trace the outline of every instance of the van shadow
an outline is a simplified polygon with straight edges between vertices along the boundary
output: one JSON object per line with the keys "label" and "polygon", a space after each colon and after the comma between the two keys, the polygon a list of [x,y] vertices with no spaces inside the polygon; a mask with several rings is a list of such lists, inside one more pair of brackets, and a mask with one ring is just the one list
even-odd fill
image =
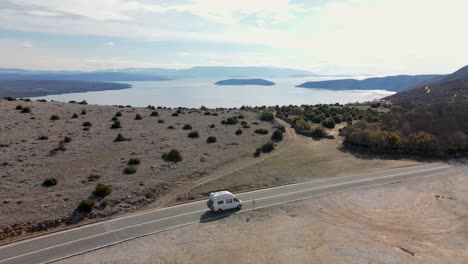
{"label": "van shadow", "polygon": [[220,213],[218,213],[210,211],[205,212],[200,218],[200,223],[207,223],[220,220],[225,218],[229,217],[239,211],[241,210],[239,209],[232,209],[230,210],[224,211]]}

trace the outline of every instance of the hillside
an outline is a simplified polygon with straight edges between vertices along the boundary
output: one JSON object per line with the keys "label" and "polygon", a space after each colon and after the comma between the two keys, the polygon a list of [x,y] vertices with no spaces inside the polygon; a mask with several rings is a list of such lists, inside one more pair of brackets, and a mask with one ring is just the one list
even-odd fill
{"label": "hillside", "polygon": [[439,78],[444,75],[416,75],[412,76],[408,75],[400,75],[398,76],[378,77],[361,80],[352,79],[332,80],[327,81],[307,82],[297,86],[303,88],[312,88],[338,90],[376,90],[399,91],[403,91],[414,87],[420,85],[427,83],[435,78]]}
{"label": "hillside", "polygon": [[274,86],[275,84],[276,83],[267,80],[261,79],[227,79],[229,80],[224,80],[216,82],[215,85],[250,85],[269,86]]}
{"label": "hillside", "polygon": [[448,103],[468,103],[468,67],[467,65],[454,73],[431,82],[426,85],[420,85],[416,88],[406,91],[397,93],[397,94],[384,98],[394,103],[401,104],[425,104]]}
{"label": "hillside", "polygon": [[0,97],[4,97],[8,96],[21,98],[24,97],[31,97],[51,95],[70,93],[88,92],[93,91],[114,90],[118,90],[131,88],[131,85],[118,83],[106,82],[71,81],[45,80],[12,80],[8,81],[0,81]]}

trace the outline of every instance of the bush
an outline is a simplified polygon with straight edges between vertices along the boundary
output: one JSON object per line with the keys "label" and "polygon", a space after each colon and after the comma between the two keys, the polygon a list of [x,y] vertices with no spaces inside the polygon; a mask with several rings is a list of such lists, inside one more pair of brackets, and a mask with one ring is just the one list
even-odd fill
{"label": "bush", "polygon": [[185,130],[192,130],[192,126],[189,124],[185,124],[182,129]]}
{"label": "bush", "polygon": [[170,130],[174,129],[174,126],[171,125],[166,128],[168,129],[172,129]]}
{"label": "bush", "polygon": [[74,119],[78,118],[79,117],[78,114],[74,113],[72,117]]}
{"label": "bush", "polygon": [[272,135],[271,139],[275,141],[279,141],[283,140],[283,132],[277,129],[277,130],[274,131]]}
{"label": "bush", "polygon": [[262,112],[260,118],[261,121],[272,121],[274,120],[274,116],[272,112],[270,112],[264,111],[266,112]]}
{"label": "bush", "polygon": [[338,115],[336,115],[332,117],[333,121],[337,124],[340,124],[342,121],[342,117]]}
{"label": "bush", "polygon": [[295,127],[299,130],[303,130],[305,131],[310,130],[310,126],[309,123],[302,118],[300,118],[295,121]]}
{"label": "bush", "polygon": [[327,132],[325,130],[322,126],[318,125],[320,126],[315,127],[312,132],[312,137],[317,138],[324,138],[328,136]]}
{"label": "bush", "polygon": [[101,178],[101,176],[96,174],[92,174],[88,176],[87,179],[89,182],[92,182]]}
{"label": "bush", "polygon": [[236,130],[235,135],[242,135],[243,131],[241,129],[237,129],[239,130]]}
{"label": "bush", "polygon": [[206,112],[203,114],[207,116],[210,115],[212,114],[209,112]]}
{"label": "bush", "polygon": [[81,125],[84,127],[91,127],[92,125],[92,123],[88,121],[85,122]]}
{"label": "bush", "polygon": [[227,118],[227,120],[223,120],[222,119],[221,124],[228,125],[235,125],[239,122],[237,118],[238,117],[229,117],[231,118]]}
{"label": "bush", "polygon": [[38,139],[41,140],[48,140],[48,136],[46,136],[42,135],[44,136],[39,136]]}
{"label": "bush", "polygon": [[13,97],[9,96],[5,97],[3,97],[4,100],[11,101],[15,101],[17,100]]}
{"label": "bush", "polygon": [[115,117],[115,116],[111,118],[111,121],[115,121],[118,120],[118,117]]}
{"label": "bush", "polygon": [[261,148],[257,148],[254,154],[254,157],[259,157],[261,155],[262,149]]}
{"label": "bush", "polygon": [[218,113],[213,113],[212,116],[218,116]]}
{"label": "bush", "polygon": [[67,143],[71,142],[73,140],[69,137],[64,137],[64,142]]}
{"label": "bush", "polygon": [[283,125],[279,126],[278,125],[277,130],[278,130],[282,132],[283,133],[287,132],[286,131],[286,130],[285,126],[281,126]]}
{"label": "bush", "polygon": [[82,101],[77,104],[86,105],[88,104],[87,101],[83,100]]}
{"label": "bush", "polygon": [[130,175],[130,174],[134,174],[138,171],[137,170],[136,166],[128,166],[128,167],[124,169],[124,173]]}
{"label": "bush", "polygon": [[275,147],[274,148],[274,144],[271,142],[267,142],[269,143],[264,143],[266,144],[262,145],[261,150],[263,153],[269,153],[273,151]]}
{"label": "bush", "polygon": [[89,213],[93,210],[95,205],[95,201],[90,199],[85,199],[87,200],[82,200],[79,204],[77,208],[78,211],[85,213]]}
{"label": "bush", "polygon": [[215,128],[215,124],[211,124],[209,127],[211,128]]}
{"label": "bush", "polygon": [[250,126],[246,124],[243,124],[242,127],[243,128],[247,129],[251,127]]}
{"label": "bush", "polygon": [[121,117],[122,115],[122,111],[121,113],[120,111],[116,113],[115,116],[116,117]]}
{"label": "bush", "polygon": [[112,185],[107,185],[100,183],[98,183],[95,187],[94,194],[95,196],[103,198],[109,195],[112,191]]}
{"label": "bush", "polygon": [[258,134],[260,134],[265,135],[269,133],[268,130],[264,129],[256,129],[254,132]]}
{"label": "bush", "polygon": [[328,119],[322,122],[322,126],[326,128],[333,129],[335,126],[335,121],[334,123],[333,119]]}
{"label": "bush", "polygon": [[18,110],[22,110],[23,108],[23,106],[21,105],[17,105],[15,109]]}
{"label": "bush", "polygon": [[121,134],[119,133],[115,139],[114,138],[114,142],[116,142],[129,141],[129,139],[125,137]]}
{"label": "bush", "polygon": [[142,120],[143,118],[140,114],[136,114],[135,119],[136,120]]}
{"label": "bush", "polygon": [[178,117],[180,115],[176,112],[171,115],[174,117]]}
{"label": "bush", "polygon": [[217,140],[215,136],[209,136],[206,141],[208,143],[215,143]]}
{"label": "bush", "polygon": [[170,149],[172,150],[167,153],[163,154],[162,157],[166,162],[178,162],[182,161],[182,157],[179,151],[174,149]]}
{"label": "bush", "polygon": [[164,123],[164,120],[158,120],[158,123]]}
{"label": "bush", "polygon": [[152,117],[158,117],[159,115],[160,114],[156,111],[154,111],[149,115]]}
{"label": "bush", "polygon": [[87,114],[87,110],[85,109],[84,108],[81,112],[81,115],[86,115]]}
{"label": "bush", "polygon": [[189,133],[188,136],[190,138],[198,138],[199,137],[199,133],[197,131],[193,131]]}
{"label": "bush", "polygon": [[129,159],[129,160],[127,164],[130,165],[139,165],[141,163],[140,159],[136,158],[133,158]]}
{"label": "bush", "polygon": [[43,186],[48,187],[54,186],[57,185],[58,181],[57,178],[51,177],[46,179],[45,179],[42,184]]}
{"label": "bush", "polygon": [[21,113],[31,113],[32,111],[30,107],[24,107],[21,111]]}
{"label": "bush", "polygon": [[111,125],[111,129],[116,129],[121,128],[121,122],[118,120],[114,120],[113,124]]}

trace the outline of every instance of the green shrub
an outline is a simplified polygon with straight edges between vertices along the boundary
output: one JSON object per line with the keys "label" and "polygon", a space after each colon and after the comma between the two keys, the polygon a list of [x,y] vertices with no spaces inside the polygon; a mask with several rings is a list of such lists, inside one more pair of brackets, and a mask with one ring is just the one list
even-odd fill
{"label": "green shrub", "polygon": [[134,174],[138,171],[137,170],[136,166],[129,166],[124,169],[124,173],[130,175],[130,174]]}
{"label": "green shrub", "polygon": [[120,111],[116,113],[115,116],[116,117],[121,117],[122,115],[122,111],[121,113]]}
{"label": "green shrub", "polygon": [[86,105],[88,104],[87,101],[83,100],[82,101],[77,104]]}
{"label": "green shrub", "polygon": [[166,121],[162,120],[158,120],[158,123],[164,123]]}
{"label": "green shrub", "polygon": [[259,157],[260,156],[262,151],[261,148],[257,148],[254,154],[254,157]]}
{"label": "green shrub", "polygon": [[115,116],[111,118],[111,121],[115,121],[118,120],[118,117],[115,117]]}
{"label": "green shrub", "polygon": [[326,135],[328,135],[326,131],[323,127],[319,125],[320,126],[315,127],[312,131],[312,137],[319,138],[324,138],[328,136]]}
{"label": "green shrub", "polygon": [[240,124],[243,125],[247,125],[247,122],[245,121],[241,121]]}
{"label": "green shrub", "polygon": [[278,130],[282,132],[283,133],[287,132],[286,131],[286,130],[285,126],[281,126],[283,125],[279,126],[278,125],[277,130]]}
{"label": "green shrub", "polygon": [[340,124],[342,121],[343,120],[341,116],[337,115],[336,115],[332,117],[332,119],[336,124]]}
{"label": "green shrub", "polygon": [[15,109],[18,110],[22,110],[23,108],[23,106],[21,105],[17,105]]}
{"label": "green shrub", "polygon": [[96,174],[92,174],[88,176],[87,179],[89,182],[92,182],[101,178],[101,176]]}
{"label": "green shrub", "polygon": [[310,130],[310,126],[309,123],[302,118],[300,118],[295,121],[295,127],[300,130],[304,130],[305,131]]}
{"label": "green shrub", "polygon": [[211,124],[209,127],[211,128],[215,128],[215,124]]}
{"label": "green shrub", "polygon": [[74,119],[78,118],[79,117],[78,114],[74,113],[72,117]]}
{"label": "green shrub", "polygon": [[119,133],[115,139],[114,138],[114,142],[116,142],[129,141],[129,139],[125,137],[121,134]]}
{"label": "green shrub", "polygon": [[251,127],[250,126],[246,124],[243,124],[242,127],[243,128],[247,129]]}
{"label": "green shrub", "polygon": [[228,125],[235,125],[239,122],[237,118],[238,117],[229,117],[231,118],[227,118],[227,120],[223,120],[222,119],[221,124]]}
{"label": "green shrub", "polygon": [[113,124],[111,125],[111,129],[116,129],[121,128],[121,122],[118,120],[114,120]]}
{"label": "green shrub", "polygon": [[135,119],[136,120],[142,120],[143,118],[140,114],[136,114]]}
{"label": "green shrub", "polygon": [[265,143],[263,146],[262,144],[261,151],[264,153],[269,153],[273,151],[274,149],[275,148],[273,143],[272,142],[269,142]]}
{"label": "green shrub", "polygon": [[30,107],[24,107],[21,111],[21,113],[31,113],[32,111]]}
{"label": "green shrub", "polygon": [[79,204],[77,208],[78,211],[85,213],[89,213],[93,210],[95,205],[95,201],[94,200],[86,199],[87,200],[82,200]]}
{"label": "green shrub", "polygon": [[208,143],[215,143],[217,140],[215,136],[209,136],[206,141]]}
{"label": "green shrub", "polygon": [[92,123],[88,121],[85,122],[81,125],[84,127],[91,127],[92,125]]}
{"label": "green shrub", "polygon": [[218,116],[218,113],[213,113],[212,116]]}
{"label": "green shrub", "polygon": [[189,124],[185,124],[182,129],[185,130],[192,130],[192,126]]}
{"label": "green shrub", "polygon": [[39,136],[38,139],[41,140],[48,140],[48,136],[41,135],[43,136]]}
{"label": "green shrub", "polygon": [[71,138],[66,136],[65,138],[64,136],[64,142],[67,143],[71,142],[73,140]]}
{"label": "green shrub", "polygon": [[174,117],[178,117],[180,115],[176,112],[171,115]]}
{"label": "green shrub", "polygon": [[209,112],[206,112],[203,114],[207,116],[210,115],[212,114]]}
{"label": "green shrub", "polygon": [[242,135],[243,131],[241,129],[237,129],[239,130],[236,130],[235,135]]}
{"label": "green shrub", "polygon": [[112,191],[112,185],[107,185],[100,183],[98,183],[95,187],[94,194],[95,196],[103,198],[109,195]]}
{"label": "green shrub", "polygon": [[335,126],[335,121],[334,123],[333,119],[328,119],[322,122],[322,126],[326,128],[333,129]]}
{"label": "green shrub", "polygon": [[52,115],[50,118],[51,121],[55,121],[60,119],[58,115]]}
{"label": "green shrub", "polygon": [[49,178],[47,178],[43,181],[42,185],[46,187],[49,187],[57,185],[58,181],[57,178],[51,177]]}
{"label": "green shrub", "polygon": [[271,112],[264,111],[266,112],[262,112],[260,118],[261,121],[273,121],[274,119],[274,114]]}
{"label": "green shrub", "polygon": [[102,200],[100,205],[104,208],[108,206],[109,202],[109,200],[108,199],[104,199]]}
{"label": "green shrub", "polygon": [[85,109],[84,108],[81,112],[81,115],[86,115],[87,114],[87,110]]}
{"label": "green shrub", "polygon": [[239,119],[245,119],[245,117],[241,114],[236,117]]}
{"label": "green shrub", "polygon": [[260,134],[265,135],[269,133],[268,130],[264,129],[256,129],[254,132],[258,134]]}
{"label": "green shrub", "polygon": [[193,131],[189,133],[188,136],[190,138],[199,138],[199,133],[197,131]]}
{"label": "green shrub", "polygon": [[172,150],[167,153],[163,154],[162,157],[166,162],[178,162],[182,161],[182,157],[179,151],[174,149],[170,149]]}
{"label": "green shrub", "polygon": [[174,126],[171,125],[166,128],[168,129],[172,129],[170,130],[174,129]]}
{"label": "green shrub", "polygon": [[139,165],[141,163],[140,159],[136,158],[130,158],[127,164],[130,165]]}
{"label": "green shrub", "polygon": [[274,131],[272,135],[271,139],[275,141],[279,141],[283,140],[283,133],[282,131],[277,129],[277,130]]}
{"label": "green shrub", "polygon": [[158,117],[159,115],[160,114],[156,111],[154,111],[149,115],[152,117]]}

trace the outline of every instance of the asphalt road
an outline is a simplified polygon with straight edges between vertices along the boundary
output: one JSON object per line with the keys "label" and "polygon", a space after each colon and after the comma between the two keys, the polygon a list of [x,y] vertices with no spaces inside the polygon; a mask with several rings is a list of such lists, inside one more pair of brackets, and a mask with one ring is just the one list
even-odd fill
{"label": "asphalt road", "polygon": [[467,167],[437,163],[428,165],[395,169],[365,174],[332,178],[303,183],[289,185],[239,194],[237,195],[244,203],[243,209],[239,211],[224,212],[220,214],[211,213],[207,209],[205,200],[161,209],[147,211],[93,224],[22,241],[0,247],[0,264],[14,264],[47,263],[143,236],[194,223],[215,221],[228,216],[232,214],[315,197],[352,189],[366,188],[374,186],[434,176],[438,176],[459,171],[468,171]]}

